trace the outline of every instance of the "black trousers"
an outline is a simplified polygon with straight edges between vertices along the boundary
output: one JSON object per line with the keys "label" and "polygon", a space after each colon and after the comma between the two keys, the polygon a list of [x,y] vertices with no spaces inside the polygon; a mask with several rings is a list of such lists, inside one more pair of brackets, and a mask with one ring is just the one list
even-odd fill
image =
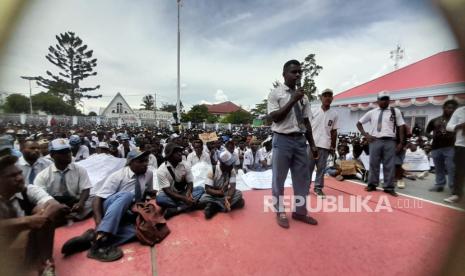
{"label": "black trousers", "polygon": [[455,146],[455,150],[454,161],[456,168],[455,174],[454,185],[453,194],[458,196],[461,197],[463,196],[463,188],[465,180],[465,170],[461,169],[460,169],[465,163],[465,147],[457,146]]}

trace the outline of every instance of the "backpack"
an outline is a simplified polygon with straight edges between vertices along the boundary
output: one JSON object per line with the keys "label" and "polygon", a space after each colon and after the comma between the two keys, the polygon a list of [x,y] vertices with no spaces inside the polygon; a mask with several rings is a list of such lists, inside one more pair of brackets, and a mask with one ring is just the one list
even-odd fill
{"label": "backpack", "polygon": [[156,243],[160,242],[170,234],[170,230],[167,225],[163,215],[161,207],[157,205],[156,201],[153,199],[146,202],[137,203],[133,206],[131,211],[137,215],[135,227],[136,227],[136,235],[139,241],[143,244],[152,246]]}

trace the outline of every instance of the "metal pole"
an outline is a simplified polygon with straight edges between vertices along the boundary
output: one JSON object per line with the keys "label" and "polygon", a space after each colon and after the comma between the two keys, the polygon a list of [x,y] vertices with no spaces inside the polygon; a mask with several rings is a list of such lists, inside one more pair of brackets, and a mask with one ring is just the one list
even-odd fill
{"label": "metal pole", "polygon": [[176,106],[177,118],[176,123],[179,123],[180,117],[181,116],[180,111],[180,10],[181,0],[178,0],[177,3],[178,14],[177,21],[177,71],[177,102]]}
{"label": "metal pole", "polygon": [[32,103],[32,92],[31,79],[29,79],[30,95],[30,112],[31,116],[33,114]]}

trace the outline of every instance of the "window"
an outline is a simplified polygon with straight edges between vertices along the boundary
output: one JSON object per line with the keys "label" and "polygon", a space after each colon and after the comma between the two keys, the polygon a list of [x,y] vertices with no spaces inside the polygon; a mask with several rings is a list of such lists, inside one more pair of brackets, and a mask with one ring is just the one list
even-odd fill
{"label": "window", "polygon": [[115,113],[115,110],[112,110],[112,113]]}
{"label": "window", "polygon": [[122,113],[122,103],[117,103],[117,112],[115,113]]}

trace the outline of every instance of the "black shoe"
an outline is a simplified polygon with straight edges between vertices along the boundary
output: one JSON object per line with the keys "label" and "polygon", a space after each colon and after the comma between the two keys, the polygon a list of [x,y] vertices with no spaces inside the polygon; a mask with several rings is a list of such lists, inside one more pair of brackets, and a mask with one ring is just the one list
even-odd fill
{"label": "black shoe", "polygon": [[88,252],[87,257],[90,258],[95,259],[102,262],[110,262],[115,261],[119,259],[123,256],[123,253],[121,249],[115,246],[99,246],[98,243],[95,243]]}
{"label": "black shoe", "polygon": [[96,234],[94,229],[89,229],[82,234],[82,235],[72,238],[69,240],[62,246],[61,253],[65,255],[66,256],[87,250],[91,248],[91,243],[95,238]]}
{"label": "black shoe", "polygon": [[325,198],[325,193],[321,190],[323,189],[315,189],[314,191],[317,196],[321,198]]}
{"label": "black shoe", "polygon": [[377,187],[373,185],[368,185],[365,189],[365,191],[369,192],[376,191],[377,189]]}
{"label": "black shoe", "polygon": [[168,208],[166,209],[164,214],[164,218],[167,220],[174,216],[178,215],[181,212],[177,209],[179,208],[174,207],[172,208]]}
{"label": "black shoe", "polygon": [[216,204],[210,202],[209,204],[208,202],[204,210],[204,214],[206,219],[210,219],[220,211],[220,206],[219,206]]}
{"label": "black shoe", "polygon": [[308,224],[312,225],[316,225],[318,224],[317,220],[316,220],[310,216],[306,215],[301,215],[296,213],[292,213],[292,218],[295,220],[301,221]]}
{"label": "black shoe", "polygon": [[431,192],[443,192],[444,190],[444,188],[439,186],[435,186],[431,188],[428,190]]}
{"label": "black shoe", "polygon": [[231,209],[240,209],[244,207],[245,206],[245,202],[243,198],[240,199],[240,200],[235,203],[236,204],[231,205]]}
{"label": "black shoe", "polygon": [[396,197],[399,195],[394,191],[396,190],[386,190],[385,188],[384,192],[394,197]]}

